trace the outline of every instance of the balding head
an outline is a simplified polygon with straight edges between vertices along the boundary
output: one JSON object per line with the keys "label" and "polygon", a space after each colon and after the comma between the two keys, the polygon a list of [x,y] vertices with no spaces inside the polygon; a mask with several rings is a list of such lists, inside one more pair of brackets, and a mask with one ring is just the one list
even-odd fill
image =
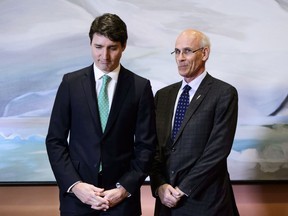
{"label": "balding head", "polygon": [[210,51],[210,44],[209,40],[207,36],[201,32],[193,29],[187,29],[180,33],[176,40],[175,47],[175,51],[172,53],[175,53],[175,57],[178,67],[178,71],[180,75],[184,77],[185,81],[188,83],[197,77],[205,71],[205,64],[209,57]]}
{"label": "balding head", "polygon": [[210,42],[209,38],[203,33],[197,30],[193,29],[187,29],[183,31],[182,31],[178,37],[177,36],[176,44],[178,40],[189,40],[189,41],[194,43],[200,47],[206,47],[210,48],[211,45]]}

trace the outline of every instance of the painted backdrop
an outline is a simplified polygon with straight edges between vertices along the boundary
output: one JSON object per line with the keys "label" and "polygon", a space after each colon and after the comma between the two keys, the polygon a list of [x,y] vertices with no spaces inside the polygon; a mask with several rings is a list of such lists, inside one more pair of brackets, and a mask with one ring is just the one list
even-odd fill
{"label": "painted backdrop", "polygon": [[7,0],[0,2],[0,129],[0,182],[28,182],[55,181],[49,164],[44,143],[55,94],[63,74],[92,64],[88,35],[90,24],[95,17],[106,12],[116,13],[127,23],[129,33],[128,46],[124,54],[122,64],[138,74],[151,79],[154,94],[158,89],[181,79],[178,75],[174,57],[170,55],[177,35],[186,28],[195,28],[204,32],[210,37],[212,44],[212,51],[207,67],[209,73],[235,86],[239,93],[239,121],[234,144],[229,159],[229,169],[232,180],[288,180],[288,102],[287,95],[288,42],[288,4],[286,0],[204,0],[200,1],[196,0],[145,0],[80,0],[27,0],[23,1]]}

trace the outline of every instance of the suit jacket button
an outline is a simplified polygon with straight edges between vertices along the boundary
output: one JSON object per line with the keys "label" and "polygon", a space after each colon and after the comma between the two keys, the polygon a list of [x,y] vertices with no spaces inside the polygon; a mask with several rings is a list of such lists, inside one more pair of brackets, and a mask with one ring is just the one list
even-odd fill
{"label": "suit jacket button", "polygon": [[171,151],[174,152],[177,150],[174,148],[173,147]]}
{"label": "suit jacket button", "polygon": [[174,174],[174,171],[171,171],[171,174]]}

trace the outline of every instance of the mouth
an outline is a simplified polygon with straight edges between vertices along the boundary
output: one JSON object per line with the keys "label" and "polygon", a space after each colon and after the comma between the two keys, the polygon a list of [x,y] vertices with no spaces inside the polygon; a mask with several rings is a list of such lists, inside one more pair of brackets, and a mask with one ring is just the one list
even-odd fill
{"label": "mouth", "polygon": [[100,64],[106,65],[111,63],[107,61],[106,61],[101,61]]}
{"label": "mouth", "polygon": [[187,67],[187,65],[178,65],[178,69],[180,70],[188,68]]}

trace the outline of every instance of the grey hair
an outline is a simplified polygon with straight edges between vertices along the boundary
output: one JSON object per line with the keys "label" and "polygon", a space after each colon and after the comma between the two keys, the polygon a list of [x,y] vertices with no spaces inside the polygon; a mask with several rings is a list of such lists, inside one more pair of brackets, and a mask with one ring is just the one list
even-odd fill
{"label": "grey hair", "polygon": [[210,40],[208,36],[203,33],[201,33],[200,36],[201,37],[200,44],[201,47],[209,47],[210,49],[211,45]]}

